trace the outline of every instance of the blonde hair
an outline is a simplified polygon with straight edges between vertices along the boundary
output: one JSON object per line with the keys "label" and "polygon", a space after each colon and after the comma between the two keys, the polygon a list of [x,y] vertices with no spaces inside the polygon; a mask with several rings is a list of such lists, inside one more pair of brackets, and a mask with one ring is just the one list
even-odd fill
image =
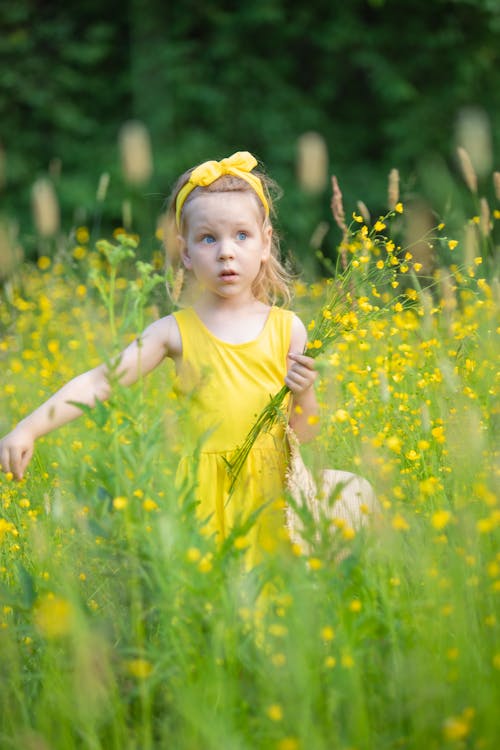
{"label": "blonde hair", "polygon": [[[292,274],[281,261],[280,245],[279,238],[273,227],[270,255],[266,262],[262,263],[260,270],[253,284],[252,291],[256,298],[264,303],[273,305],[277,303],[288,305],[291,299]],[[183,278],[178,235],[184,231],[186,225],[183,218],[184,210],[181,213],[179,230],[176,224],[176,202],[179,191],[187,183],[192,172],[197,167],[193,167],[182,175],[177,181],[170,195],[163,225],[163,232],[167,263],[173,272],[173,288],[168,290],[173,301],[177,303]],[[262,214],[263,223],[271,220],[275,215],[274,202],[281,196],[281,190],[273,180],[259,170],[252,170],[252,174],[259,178],[269,207],[269,217],[266,217],[262,202],[248,182],[234,175],[224,174],[209,185],[195,187],[185,200],[183,208],[194,198],[205,192],[213,193],[244,192],[253,194]]]}

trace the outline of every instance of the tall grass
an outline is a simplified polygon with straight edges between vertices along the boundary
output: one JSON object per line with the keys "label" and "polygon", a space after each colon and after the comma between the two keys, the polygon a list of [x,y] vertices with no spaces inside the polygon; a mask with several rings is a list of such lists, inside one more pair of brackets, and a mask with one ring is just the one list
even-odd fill
{"label": "tall grass", "polygon": [[[0,479],[0,644],[4,674],[0,684],[0,747],[31,750],[90,748],[97,750],[171,748],[178,750],[316,750],[376,748],[495,748],[498,744],[500,555],[498,551],[498,284],[480,277],[481,263],[474,259],[428,291],[411,285],[414,309],[389,306],[383,315],[342,333],[320,364],[321,434],[313,446],[302,451],[313,473],[332,467],[351,470],[370,479],[382,506],[381,518],[358,530],[324,518],[318,530],[305,515],[308,554],[297,545],[249,571],[245,564],[245,529],[235,529],[223,546],[217,546],[195,520],[194,487],[173,482],[180,446],[177,424],[181,412],[171,367],[165,365],[127,391],[115,384],[112,400],[40,441],[31,469],[19,484],[4,476]],[[6,334],[0,344],[1,433],[61,384],[132,338],[158,310],[151,301],[162,275],[104,243],[96,253],[82,230],[79,242],[14,279],[2,293],[0,315]],[[297,305],[306,323],[321,306],[328,286],[320,280],[297,285]]]}

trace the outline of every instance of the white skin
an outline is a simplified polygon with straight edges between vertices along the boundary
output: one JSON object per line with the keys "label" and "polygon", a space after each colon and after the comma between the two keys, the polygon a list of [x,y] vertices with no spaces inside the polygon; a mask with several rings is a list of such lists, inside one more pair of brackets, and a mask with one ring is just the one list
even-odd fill
{"label": "white skin", "polygon": [[[190,198],[183,209],[183,232],[178,238],[185,267],[194,274],[201,291],[193,307],[205,326],[222,340],[231,343],[240,343],[255,339],[263,328],[271,307],[256,299],[252,291],[252,285],[261,267],[270,257],[272,228],[267,220],[263,222],[263,210],[258,197],[251,192],[202,193]],[[17,480],[22,478],[33,454],[35,440],[80,416],[82,411],[69,402],[78,402],[93,407],[97,401],[105,401],[111,394],[107,365],[101,364],[71,380],[22,421],[0,441],[0,465],[4,472],[11,472]],[[171,314],[147,326],[140,338],[140,347],[137,339],[120,354],[117,372],[120,384],[129,386],[154,369],[168,356],[179,366],[182,354],[182,341],[176,321]],[[290,423],[301,443],[311,439],[317,430],[309,422],[309,417],[317,414],[317,404],[313,384],[317,376],[313,359],[303,354],[307,336],[305,327],[298,317],[294,315],[288,357],[288,370],[284,381],[293,394]]]}

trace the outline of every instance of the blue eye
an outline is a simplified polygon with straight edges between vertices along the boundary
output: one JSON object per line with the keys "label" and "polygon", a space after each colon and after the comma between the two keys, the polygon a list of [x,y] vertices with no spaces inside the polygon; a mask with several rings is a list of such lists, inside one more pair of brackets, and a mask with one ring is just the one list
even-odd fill
{"label": "blue eye", "polygon": [[202,237],[202,242],[206,244],[211,244],[215,242],[215,239],[213,235],[211,235],[207,234]]}
{"label": "blue eye", "polygon": [[248,236],[247,232],[243,231],[239,231],[237,234],[237,239],[241,241],[246,239]]}

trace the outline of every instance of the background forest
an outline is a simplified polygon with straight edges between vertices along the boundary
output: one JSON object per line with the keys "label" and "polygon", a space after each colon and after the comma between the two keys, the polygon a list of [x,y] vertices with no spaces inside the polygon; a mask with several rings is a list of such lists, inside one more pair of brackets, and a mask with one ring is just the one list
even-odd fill
{"label": "background forest", "polygon": [[[0,0],[0,164],[1,216],[14,218],[26,257],[35,257],[38,249],[30,215],[30,188],[37,177],[48,174],[56,189],[66,230],[93,219],[100,175],[109,173],[110,181],[102,218],[105,228],[121,224],[123,198],[133,201],[133,227],[147,243],[175,177],[194,163],[246,148],[256,154],[285,191],[279,210],[284,243],[300,258],[306,253],[311,234],[320,221],[330,221],[330,180],[311,190],[297,180],[298,141],[303,134],[312,131],[322,135],[328,152],[328,175],[337,174],[349,210],[361,199],[375,212],[385,210],[386,177],[391,167],[400,170],[403,198],[424,195],[438,214],[463,225],[461,185],[455,147],[460,143],[470,150],[476,171],[491,192],[491,171],[500,149],[500,5],[497,0],[352,0],[348,3],[320,0],[311,5],[292,0],[258,0],[239,4],[225,0],[167,3],[156,0],[62,3],[52,0]],[[119,134],[125,121],[140,120],[150,132],[154,169],[138,184],[125,183],[120,163]],[[332,252],[339,240],[332,227],[324,246]]]}

